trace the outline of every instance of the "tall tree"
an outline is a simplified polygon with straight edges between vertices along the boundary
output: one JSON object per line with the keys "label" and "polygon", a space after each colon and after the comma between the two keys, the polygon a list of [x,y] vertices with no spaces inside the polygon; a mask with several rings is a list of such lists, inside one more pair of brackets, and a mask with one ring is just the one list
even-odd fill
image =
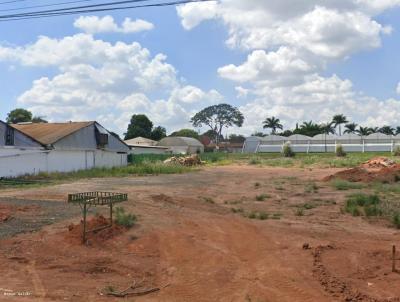
{"label": "tall tree", "polygon": [[394,133],[395,129],[393,127],[385,125],[386,126],[381,127],[379,130],[379,132],[387,135],[394,135]]}
{"label": "tall tree", "polygon": [[267,136],[265,133],[261,132],[253,132],[255,133],[251,134],[251,136],[263,137]]}
{"label": "tall tree", "polygon": [[28,110],[21,108],[17,108],[8,113],[6,121],[9,123],[14,124],[24,122],[31,122],[32,120],[32,113]]}
{"label": "tall tree", "polygon": [[397,126],[396,129],[395,134],[397,134],[395,135],[400,134],[400,126]]}
{"label": "tall tree", "polygon": [[355,133],[356,133],[356,130],[358,125],[355,123],[349,123],[345,125],[345,129],[344,133],[350,133],[348,134]]}
{"label": "tall tree", "polygon": [[356,134],[357,133],[361,136],[367,136],[371,134],[372,132],[371,133],[371,128],[367,127],[366,127],[358,126],[360,127],[356,130]]}
{"label": "tall tree", "polygon": [[324,123],[319,125],[322,133],[327,134],[333,134],[335,133],[335,129],[333,123],[334,122],[330,122],[328,123]]}
{"label": "tall tree", "polygon": [[196,139],[199,139],[199,135],[195,130],[191,129],[183,129],[176,131],[172,133],[171,134],[170,136],[189,137],[194,138]]}
{"label": "tall tree", "polygon": [[137,137],[151,138],[151,135],[153,124],[148,118],[146,115],[140,114],[134,115],[132,115],[130,122],[128,126],[127,131],[125,134],[125,140]]}
{"label": "tall tree", "polygon": [[300,134],[312,137],[318,134],[324,133],[320,126],[312,121],[308,121],[310,122],[304,122],[297,128],[292,132],[295,134]]}
{"label": "tall tree", "polygon": [[222,129],[234,126],[241,127],[244,121],[244,117],[242,113],[237,108],[232,106],[228,104],[218,104],[206,108],[197,113],[192,117],[190,121],[194,127],[200,127],[204,125],[209,127],[216,135],[216,143],[218,143],[222,134]]}
{"label": "tall tree", "polygon": [[338,114],[333,116],[332,121],[335,126],[335,129],[338,125],[339,127],[339,135],[341,136],[342,134],[341,129],[341,125],[344,124],[348,123],[348,121],[346,117],[342,114]]}
{"label": "tall tree", "polygon": [[166,137],[166,130],[165,128],[161,126],[156,126],[158,127],[154,127],[151,132],[151,137],[149,137],[153,140],[158,141],[165,137]]}
{"label": "tall tree", "polygon": [[234,143],[242,143],[247,139],[242,135],[232,134],[230,135],[229,136],[229,142]]}
{"label": "tall tree", "polygon": [[374,133],[378,133],[380,129],[379,127],[372,127],[368,128],[370,132],[370,134]]}
{"label": "tall tree", "polygon": [[32,119],[32,123],[48,123],[48,121],[43,118],[45,117],[39,116],[34,116]]}
{"label": "tall tree", "polygon": [[263,128],[266,129],[271,129],[271,134],[275,134],[277,129],[278,129],[282,130],[283,128],[282,124],[280,123],[280,119],[273,116],[274,117],[266,118],[263,122]]}

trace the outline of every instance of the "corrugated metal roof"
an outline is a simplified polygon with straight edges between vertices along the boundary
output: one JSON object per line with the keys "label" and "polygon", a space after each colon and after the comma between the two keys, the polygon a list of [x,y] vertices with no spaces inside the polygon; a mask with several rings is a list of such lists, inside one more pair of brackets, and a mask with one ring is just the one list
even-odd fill
{"label": "corrugated metal roof", "polygon": [[159,141],[157,145],[160,146],[203,146],[203,144],[199,141],[197,139],[186,137],[166,137]]}
{"label": "corrugated metal roof", "polygon": [[141,137],[138,137],[131,139],[123,141],[128,145],[131,146],[140,145],[153,146],[157,144],[157,141]]}
{"label": "corrugated metal roof", "polygon": [[42,123],[20,124],[12,124],[12,128],[13,127],[28,136],[39,142],[44,145],[49,145],[53,144],[63,138],[79,130],[95,123],[96,122],[90,121],[88,122],[79,122],[57,123]]}

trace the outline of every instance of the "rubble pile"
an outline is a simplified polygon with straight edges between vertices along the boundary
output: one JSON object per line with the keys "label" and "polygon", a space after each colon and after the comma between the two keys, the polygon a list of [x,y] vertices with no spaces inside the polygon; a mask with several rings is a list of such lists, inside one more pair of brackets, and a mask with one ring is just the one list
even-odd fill
{"label": "rubble pile", "polygon": [[378,168],[393,167],[397,164],[394,161],[386,157],[375,157],[371,159],[362,164],[361,166],[365,168]]}
{"label": "rubble pile", "polygon": [[201,160],[199,156],[197,154],[193,154],[195,155],[192,155],[184,157],[180,157],[174,156],[164,161],[165,164],[177,164],[185,166],[192,166],[203,165],[206,163],[205,162]]}

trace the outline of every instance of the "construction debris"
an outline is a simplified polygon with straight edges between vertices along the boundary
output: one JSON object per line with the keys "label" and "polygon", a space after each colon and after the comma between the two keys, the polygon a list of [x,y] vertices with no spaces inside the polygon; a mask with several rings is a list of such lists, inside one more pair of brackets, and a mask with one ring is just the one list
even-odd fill
{"label": "construction debris", "polygon": [[203,165],[206,163],[205,162],[201,160],[199,156],[197,154],[193,154],[195,155],[192,155],[184,157],[180,157],[174,156],[164,161],[165,164],[176,164],[186,166],[192,166]]}
{"label": "construction debris", "polygon": [[362,164],[361,163],[361,167],[368,168],[379,168],[392,167],[396,165],[396,162],[386,157],[375,157],[371,159]]}

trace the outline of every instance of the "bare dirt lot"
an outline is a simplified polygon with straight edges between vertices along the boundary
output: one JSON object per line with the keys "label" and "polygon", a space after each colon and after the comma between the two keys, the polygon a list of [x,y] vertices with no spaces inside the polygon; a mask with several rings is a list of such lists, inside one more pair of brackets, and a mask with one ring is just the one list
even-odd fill
{"label": "bare dirt lot", "polygon": [[[348,191],[338,191],[322,179],[340,170],[335,169],[263,168],[243,165],[205,168],[198,172],[179,175],[94,179],[59,185],[30,189],[9,189],[0,191],[0,217],[7,217],[0,221],[0,272],[0,301],[400,301],[400,274],[391,272],[391,247],[399,241],[400,232],[379,219],[369,220],[340,212]],[[129,201],[123,204],[126,211],[138,215],[138,223],[130,230],[120,229],[103,234],[92,235],[87,245],[82,245],[76,233],[67,227],[80,222],[79,209],[66,204],[66,194],[73,192],[97,191],[129,192]],[[120,291],[138,283],[144,289],[160,288],[155,292],[138,297],[120,298],[105,295],[106,290]],[[18,235],[8,230],[19,220],[19,231],[37,231]],[[32,226],[33,217],[46,221]],[[56,217],[50,226],[44,218]],[[98,208],[99,213],[106,211]]]}

